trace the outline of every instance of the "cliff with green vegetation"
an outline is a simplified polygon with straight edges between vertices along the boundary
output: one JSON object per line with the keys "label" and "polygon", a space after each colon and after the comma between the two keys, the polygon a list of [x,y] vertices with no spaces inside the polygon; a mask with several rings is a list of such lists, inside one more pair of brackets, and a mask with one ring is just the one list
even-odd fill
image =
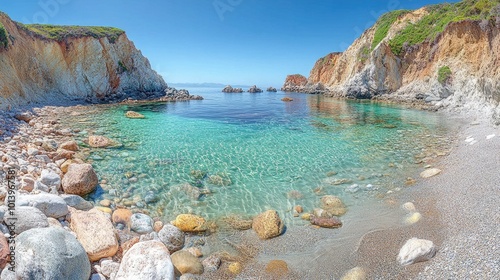
{"label": "cliff with green vegetation", "polygon": [[167,86],[163,79],[152,69],[149,62],[127,37],[124,31],[116,28],[108,27],[63,26],[32,24],[24,24],[13,21],[5,14],[0,12],[0,109],[31,104],[63,104],[67,101],[78,101],[103,102],[124,99],[129,97],[138,98],[145,98],[164,95]]}
{"label": "cliff with green vegetation", "polygon": [[376,24],[364,32],[348,49],[341,53],[333,53],[319,59],[310,73],[304,92],[315,92],[307,89],[323,87],[329,95],[346,97],[383,99],[414,103],[424,103],[435,108],[464,109],[471,112],[476,111],[480,114],[493,115],[496,122],[500,124],[500,35],[500,0],[464,0],[453,4],[448,3],[424,7],[415,11],[399,10],[390,12],[380,17]]}

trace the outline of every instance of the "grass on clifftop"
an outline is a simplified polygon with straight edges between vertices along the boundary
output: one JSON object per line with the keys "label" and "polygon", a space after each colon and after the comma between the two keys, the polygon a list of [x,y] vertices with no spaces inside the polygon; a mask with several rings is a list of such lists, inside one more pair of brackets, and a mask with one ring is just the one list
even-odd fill
{"label": "grass on clifftop", "polygon": [[450,3],[427,6],[428,14],[415,24],[409,24],[394,37],[389,43],[392,52],[397,55],[401,54],[405,47],[422,43],[426,40],[434,40],[446,27],[449,23],[467,20],[489,20],[496,16],[500,16],[496,14],[500,8],[500,0],[464,0],[454,4],[448,4]]}
{"label": "grass on clifftop", "polygon": [[439,83],[443,84],[446,83],[451,76],[452,74],[451,69],[447,66],[442,66],[444,67],[440,67],[438,71],[438,79]]}
{"label": "grass on clifftop", "polygon": [[107,37],[110,42],[113,43],[117,40],[119,36],[125,33],[123,30],[116,28],[111,27],[77,26],[64,26],[44,24],[18,24],[23,28],[44,38],[49,39],[60,41],[68,38],[93,37],[97,39]]}
{"label": "grass on clifftop", "polygon": [[405,14],[409,12],[409,10],[396,10],[387,13],[381,16],[378,20],[376,24],[376,28],[373,41],[372,40],[372,45],[371,49],[373,50],[387,35],[389,30],[393,24],[400,16]]}
{"label": "grass on clifftop", "polygon": [[1,22],[0,23],[0,48],[7,48],[8,44],[8,33],[7,31]]}

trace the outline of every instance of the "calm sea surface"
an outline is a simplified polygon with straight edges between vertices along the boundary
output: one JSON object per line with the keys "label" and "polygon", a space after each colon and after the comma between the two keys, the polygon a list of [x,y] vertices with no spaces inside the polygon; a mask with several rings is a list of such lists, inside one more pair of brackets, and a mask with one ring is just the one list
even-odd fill
{"label": "calm sea surface", "polygon": [[[423,166],[417,160],[444,141],[448,125],[436,114],[373,103],[338,100],[317,95],[274,93],[260,93],[224,94],[218,89],[190,89],[190,93],[204,96],[205,100],[162,104],[122,105],[101,106],[92,109],[92,116],[84,115],[68,117],[66,122],[81,130],[77,137],[82,143],[90,134],[104,135],[123,144],[119,149],[91,149],[89,157],[101,178],[107,181],[99,192],[90,197],[97,201],[105,197],[133,207],[146,208],[154,216],[160,216],[167,221],[182,213],[193,213],[212,219],[234,214],[241,215],[253,215],[268,209],[276,209],[289,225],[306,223],[299,218],[294,218],[291,211],[293,205],[301,204],[307,212],[319,206],[319,199],[323,194],[339,195],[349,208],[357,208],[403,188],[407,174]],[[128,119],[124,115],[130,109],[145,115],[147,119]],[[203,193],[199,199],[193,198],[194,187]],[[285,96],[293,97],[293,102],[280,101]]]}

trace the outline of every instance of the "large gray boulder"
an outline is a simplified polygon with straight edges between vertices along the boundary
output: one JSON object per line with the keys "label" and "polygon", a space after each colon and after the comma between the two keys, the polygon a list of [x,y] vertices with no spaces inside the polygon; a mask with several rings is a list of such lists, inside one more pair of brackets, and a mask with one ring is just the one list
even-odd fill
{"label": "large gray boulder", "polygon": [[16,239],[16,275],[17,279],[43,280],[65,280],[69,279],[76,280],[88,280],[90,276],[91,268],[90,262],[85,251],[82,246],[75,237],[65,230],[57,228],[47,228],[31,229],[20,234]]}
{"label": "large gray boulder", "polygon": [[39,209],[33,207],[25,206],[18,206],[13,212],[7,211],[3,219],[7,226],[11,225],[11,222],[14,222],[15,226],[14,233],[19,234],[25,231],[35,228],[44,228],[49,226],[48,220],[46,215],[42,213]]}
{"label": "large gray boulder", "polygon": [[55,188],[55,190],[58,190],[61,185],[61,178],[58,174],[51,170],[43,169],[45,170],[42,170],[40,178],[40,182],[49,187],[50,188]]}
{"label": "large gray boulder", "polygon": [[58,218],[65,216],[69,212],[68,207],[64,199],[57,195],[45,193],[41,193],[34,195],[19,195],[16,205],[21,206],[31,206],[37,208],[44,213],[47,217]]}
{"label": "large gray boulder", "polygon": [[65,175],[62,181],[62,185],[63,189],[66,194],[73,194],[82,196],[87,194],[93,191],[96,187],[98,183],[98,178],[91,164],[72,164],[68,167],[68,171]]}
{"label": "large gray boulder", "polygon": [[170,224],[166,224],[158,233],[158,235],[159,239],[163,242],[168,249],[170,253],[173,253],[180,250],[184,246],[185,240],[185,234],[178,228]]}
{"label": "large gray boulder", "polygon": [[118,272],[114,280],[171,280],[175,279],[174,272],[174,267],[171,260],[169,251],[165,245],[159,241],[153,240],[138,243],[132,246],[126,253],[123,258]]}

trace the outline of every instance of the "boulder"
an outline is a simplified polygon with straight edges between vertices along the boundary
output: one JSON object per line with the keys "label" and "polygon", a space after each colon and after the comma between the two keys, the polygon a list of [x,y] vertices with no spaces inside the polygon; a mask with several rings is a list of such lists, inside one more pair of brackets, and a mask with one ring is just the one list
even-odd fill
{"label": "boulder", "polygon": [[127,118],[136,119],[144,119],[145,117],[145,116],[137,112],[133,111],[127,111],[125,115]]}
{"label": "boulder", "polygon": [[185,238],[185,234],[178,228],[171,224],[166,224],[158,233],[158,235],[159,239],[163,242],[168,249],[170,253],[173,253],[180,250],[184,246]]}
{"label": "boulder", "polygon": [[329,195],[325,195],[320,199],[321,207],[324,210],[331,216],[340,216],[346,213],[347,210],[345,206],[341,200],[337,196]]}
{"label": "boulder", "polygon": [[79,150],[78,143],[77,145],[76,141],[69,141],[62,143],[59,148],[70,151],[74,151],[75,152]]}
{"label": "boulder", "polygon": [[96,261],[107,257],[111,257],[115,255],[118,249],[118,241],[112,224],[108,217],[103,213],[96,209],[91,210],[86,212],[73,209],[71,211],[71,220],[70,227],[76,234],[77,238],[81,243],[91,261]]}
{"label": "boulder", "polygon": [[269,92],[277,92],[277,89],[273,87],[268,87],[266,91]]}
{"label": "boulder", "polygon": [[49,187],[50,188],[55,188],[57,191],[61,185],[61,178],[58,174],[51,170],[43,169],[45,170],[42,170],[40,178],[40,182]]}
{"label": "boulder", "polygon": [[60,280],[64,279],[81,280],[88,280],[90,276],[91,266],[86,253],[82,246],[72,234],[63,229],[50,227],[51,228],[39,228],[26,231],[17,236],[16,241],[16,273],[17,279],[50,280]]}
{"label": "boulder", "polygon": [[195,274],[202,274],[204,270],[203,266],[197,257],[194,256],[190,253],[186,251],[179,251],[172,254],[171,257],[172,262],[175,268],[177,274],[177,270],[181,274],[188,274],[186,273]]}
{"label": "boulder", "polygon": [[62,181],[62,186],[65,193],[69,194],[73,194],[82,196],[87,194],[93,191],[96,187],[98,183],[98,178],[91,164],[72,164],[68,166],[68,170],[64,177]]}
{"label": "boulder", "polygon": [[21,206],[31,206],[36,208],[40,210],[44,214],[48,217],[59,218],[65,216],[68,212],[68,207],[64,199],[57,195],[45,193],[41,193],[34,195],[19,195],[17,200],[16,205]]}
{"label": "boulder", "polygon": [[168,250],[162,242],[153,240],[137,243],[130,248],[124,255],[117,274],[116,275],[115,280],[175,280],[174,267]]}
{"label": "boulder", "polygon": [[61,198],[63,198],[67,205],[74,208],[78,210],[87,211],[93,208],[94,206],[91,202],[87,201],[80,196],[77,195],[63,194],[62,193]]}
{"label": "boulder", "polygon": [[7,210],[3,219],[6,225],[10,225],[10,221],[14,221],[10,218],[15,218],[15,230],[14,230],[17,235],[25,231],[35,228],[44,228],[49,226],[48,220],[46,215],[42,213],[39,209],[33,207],[23,206],[17,206],[13,214]]}
{"label": "boulder", "polygon": [[412,238],[406,242],[400,250],[397,259],[401,265],[408,265],[429,260],[435,256],[437,250],[432,241],[422,239]]}
{"label": "boulder", "polygon": [[144,234],[149,233],[153,231],[153,222],[152,218],[147,215],[140,213],[136,213],[132,215],[131,214],[130,220],[131,230],[135,232],[140,234]]}
{"label": "boulder", "polygon": [[10,253],[9,244],[6,238],[3,234],[0,234],[0,269],[4,269],[7,264],[10,260]]}
{"label": "boulder", "polygon": [[91,147],[96,148],[102,148],[113,147],[119,145],[119,144],[115,141],[103,136],[93,135],[94,136],[89,136],[88,141],[88,143]]}
{"label": "boulder", "polygon": [[442,171],[440,169],[436,168],[430,168],[420,173],[420,177],[425,178],[429,178],[437,175],[441,173]]}
{"label": "boulder", "polygon": [[342,223],[339,218],[335,217],[336,216],[330,217],[317,217],[313,215],[312,215],[310,219],[310,223],[324,228],[337,228],[342,226]]}
{"label": "boulder", "polygon": [[278,236],[283,232],[284,228],[284,224],[275,210],[269,210],[262,213],[257,216],[253,219],[252,228],[256,232],[260,239],[269,239]]}
{"label": "boulder", "polygon": [[177,216],[175,220],[170,223],[175,226],[184,232],[199,232],[206,231],[205,219],[199,216],[194,215],[190,214],[181,214]]}

